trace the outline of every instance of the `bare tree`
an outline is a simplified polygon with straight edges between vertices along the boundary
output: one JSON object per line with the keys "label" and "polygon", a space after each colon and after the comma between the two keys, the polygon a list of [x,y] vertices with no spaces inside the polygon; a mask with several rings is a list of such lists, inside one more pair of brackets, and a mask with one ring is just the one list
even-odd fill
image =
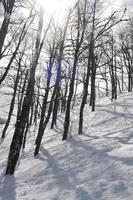
{"label": "bare tree", "polygon": [[77,18],[76,31],[76,35],[77,33],[74,43],[75,43],[74,48],[74,56],[71,79],[70,80],[69,91],[67,103],[65,116],[64,125],[64,131],[62,140],[66,140],[67,138],[69,128],[70,118],[71,101],[73,96],[74,91],[74,87],[76,72],[78,62],[80,54],[81,47],[84,39],[85,30],[86,26],[86,7],[87,1],[85,0],[84,3],[84,9],[83,16],[81,13],[80,0],[77,4]]}
{"label": "bare tree", "polygon": [[6,175],[10,175],[14,174],[15,169],[19,156],[23,140],[24,133],[26,125],[28,120],[30,108],[32,101],[34,91],[35,77],[35,73],[39,58],[41,50],[43,45],[44,39],[41,41],[41,35],[43,27],[43,9],[40,9],[39,26],[36,40],[35,51],[33,58],[32,64],[30,72],[30,76],[29,79],[26,94],[23,103],[21,112],[18,119],[17,119],[15,131],[13,137],[11,144],[9,153],[7,166],[6,171]]}

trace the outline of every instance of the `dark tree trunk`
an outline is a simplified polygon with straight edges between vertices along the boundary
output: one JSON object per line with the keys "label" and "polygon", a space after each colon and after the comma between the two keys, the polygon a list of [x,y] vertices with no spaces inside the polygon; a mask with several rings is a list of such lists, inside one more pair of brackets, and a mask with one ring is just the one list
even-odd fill
{"label": "dark tree trunk", "polygon": [[69,17],[69,15],[67,21],[64,31],[63,36],[63,38],[61,38],[59,49],[59,54],[57,60],[57,75],[55,87],[56,89],[56,95],[54,104],[53,113],[51,127],[52,130],[55,124],[56,126],[57,118],[58,110],[60,101],[59,101],[61,94],[60,95],[61,91],[61,70],[63,58],[64,45],[65,41],[66,34],[68,25]]}
{"label": "dark tree trunk", "polygon": [[82,134],[83,130],[83,113],[85,105],[87,100],[88,90],[89,81],[90,73],[90,56],[91,56],[89,51],[88,63],[87,70],[87,71],[85,83],[84,82],[83,96],[80,108],[79,123],[79,127],[78,134]]}
{"label": "dark tree trunk", "polygon": [[123,66],[122,64],[121,77],[121,86],[123,92],[124,89],[124,75]]}
{"label": "dark tree trunk", "polygon": [[[41,142],[44,132],[43,127],[44,129],[44,123],[45,123],[44,121],[47,107],[47,103],[49,92],[50,83],[51,79],[52,69],[54,63],[55,55],[54,49],[54,45],[53,44],[53,49],[51,53],[48,67],[47,74],[47,82],[46,86],[45,93],[42,105],[41,116],[39,126],[38,134],[36,138],[35,145],[36,143],[36,147],[34,155],[37,155],[38,154]],[[47,121],[49,121],[49,117],[50,118],[53,106],[53,100],[55,96],[56,90],[55,86],[54,89],[54,91],[52,95],[50,104],[48,113],[47,117]]]}
{"label": "dark tree trunk", "polygon": [[6,133],[6,131],[9,125],[11,117],[13,112],[15,100],[17,89],[18,84],[19,80],[19,74],[21,66],[21,59],[20,59],[18,67],[17,74],[15,82],[13,96],[11,101],[10,108],[8,116],[8,118],[4,127],[2,134],[2,138],[4,138]]}
{"label": "dark tree trunk", "polygon": [[27,135],[29,128],[30,124],[29,123],[29,119],[28,119],[25,130],[24,134],[23,143],[23,149],[25,149],[26,141]]}
{"label": "dark tree trunk", "polygon": [[0,76],[0,84],[4,81],[12,64],[15,58],[21,44],[21,43],[23,40],[26,34],[28,29],[27,29],[26,25],[27,27],[27,23],[29,19],[30,18],[28,18],[24,25],[19,38],[18,43],[12,55],[12,57],[11,57],[9,62],[7,66],[6,67],[5,71],[2,76],[1,78]]}
{"label": "dark tree trunk", "polygon": [[40,121],[38,134],[36,140],[36,146],[34,154],[35,157],[39,152],[40,147],[41,143],[44,133],[46,127],[49,121],[52,111],[53,107],[53,103],[56,91],[55,87],[51,98],[51,99],[49,107],[47,116],[44,122],[44,111],[42,107],[42,112]]}
{"label": "dark tree trunk", "polygon": [[[17,115],[17,119],[19,117],[22,109],[23,100],[24,98],[24,94],[26,90],[26,85],[28,78],[28,72],[27,70],[24,78],[23,87],[22,85],[22,90],[20,89],[19,93],[18,96],[19,94],[18,102],[18,106]],[[21,87],[21,83],[20,86]]]}
{"label": "dark tree trunk", "polygon": [[36,42],[35,53],[33,57],[32,67],[31,67],[29,80],[25,98],[24,99],[22,107],[22,111],[21,111],[20,115],[17,120],[15,130],[11,144],[9,153],[7,166],[6,171],[6,175],[10,175],[14,174],[15,169],[19,156],[22,145],[24,134],[24,133],[29,116],[30,109],[33,98],[34,89],[35,79],[35,73],[38,62],[39,57],[43,42],[43,40],[41,44],[41,39],[40,35],[42,31],[43,23],[43,11],[41,8],[40,12],[39,27]]}
{"label": "dark tree trunk", "polygon": [[[80,6],[79,1],[77,4],[78,8],[78,12],[77,29],[77,35],[75,47],[74,59],[72,71],[72,76],[70,82],[69,92],[68,97],[66,108],[65,118],[64,123],[64,131],[62,140],[66,140],[68,135],[70,119],[70,113],[71,105],[71,101],[73,96],[74,90],[75,79],[77,67],[78,61],[80,54],[80,49],[84,39],[85,30],[86,26],[86,9],[87,1],[85,0],[84,5],[84,9],[82,18],[81,19]],[[82,25],[82,31],[81,28],[81,23]]]}
{"label": "dark tree trunk", "polygon": [[28,85],[26,97],[25,96],[22,108],[22,111],[20,115],[19,119],[17,119],[16,127],[15,130],[14,134],[10,148],[10,150],[9,154],[7,167],[6,171],[6,175],[10,175],[14,174],[15,169],[19,156],[23,140],[24,131],[26,126],[26,124],[28,120],[30,108],[31,103],[33,94],[34,86],[33,87],[34,79],[33,77],[30,77],[30,80]]}
{"label": "dark tree trunk", "polygon": [[90,106],[92,106],[92,112],[95,111],[95,100],[96,96],[95,91],[95,86],[96,72],[96,65],[95,61],[94,48],[95,48],[94,44],[94,40],[93,31],[92,33],[92,38],[90,46],[90,53],[89,51],[90,55],[90,60],[91,68],[90,66],[91,70],[91,87],[90,102]]}
{"label": "dark tree trunk", "polygon": [[61,54],[58,61],[57,75],[55,87],[55,94],[56,92],[55,98],[53,112],[52,122],[51,125],[51,130],[54,126],[55,125],[56,125],[57,116],[58,112],[59,102],[60,93],[61,81],[61,70],[62,56],[62,51],[64,50],[61,50]]}
{"label": "dark tree trunk", "polygon": [[132,70],[131,69],[131,65],[129,59],[128,60],[128,92],[131,92],[132,90],[132,78],[131,74]]}
{"label": "dark tree trunk", "polygon": [[35,95],[33,95],[33,99],[31,105],[30,111],[30,115],[29,126],[31,126],[33,122],[34,108],[35,99]]}
{"label": "dark tree trunk", "polygon": [[55,124],[56,126],[57,117],[59,105],[59,99],[60,93],[59,88],[56,92],[56,95],[54,103],[53,114],[52,119],[51,128],[52,130]]}
{"label": "dark tree trunk", "polygon": [[[96,111],[95,110],[95,104],[96,96],[95,83],[96,73],[96,69],[94,69],[93,71],[92,69],[91,83],[91,93],[90,102],[90,106],[92,106],[92,112]],[[95,66],[94,65],[94,67],[95,67]]]}
{"label": "dark tree trunk", "polygon": [[12,12],[14,6],[15,0],[9,0],[7,1],[3,1],[2,4],[3,2],[4,12],[5,12],[4,15],[4,19],[2,25],[0,29],[0,60],[2,56],[2,49],[4,45],[5,39],[7,34],[10,21]]}
{"label": "dark tree trunk", "polygon": [[[65,90],[64,94],[62,94],[62,99],[61,108],[61,112],[65,112],[66,110],[67,94],[68,90],[68,83],[66,83]],[[63,92],[62,91],[62,93],[63,93]]]}
{"label": "dark tree trunk", "polygon": [[78,80],[76,80],[75,89],[73,100],[72,109],[73,109],[76,101],[76,97],[78,84]]}
{"label": "dark tree trunk", "polygon": [[40,98],[40,80],[39,78],[39,83],[37,93],[37,99],[35,103],[35,108],[34,119],[35,127],[37,125],[38,113],[39,106]]}
{"label": "dark tree trunk", "polygon": [[74,84],[75,80],[76,70],[78,59],[78,48],[76,53],[75,51],[75,56],[74,56],[75,58],[73,67],[72,76],[70,84],[69,93],[67,103],[65,116],[64,127],[64,131],[62,140],[66,140],[67,138],[69,127],[70,120],[70,116],[71,102],[74,90]]}

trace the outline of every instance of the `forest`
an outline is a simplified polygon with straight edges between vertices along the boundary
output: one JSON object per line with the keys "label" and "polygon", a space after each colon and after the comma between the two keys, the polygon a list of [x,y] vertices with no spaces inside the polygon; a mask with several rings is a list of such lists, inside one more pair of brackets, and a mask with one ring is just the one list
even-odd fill
{"label": "forest", "polygon": [[[61,21],[54,16],[54,12],[50,15],[48,15],[43,4],[36,0],[0,0],[0,22],[1,26],[0,31],[0,90],[6,88],[11,98],[10,99],[6,116],[6,121],[1,114],[0,121],[1,140],[0,144],[4,144],[5,140],[9,137],[8,152],[8,156],[6,160],[6,166],[2,167],[3,173],[3,177],[14,175],[21,159],[21,155],[28,146],[28,138],[34,136],[34,145],[32,148],[32,155],[35,160],[40,154],[43,142],[45,147],[45,133],[49,134],[50,131],[55,131],[60,125],[60,116],[62,120],[62,128],[59,134],[61,145],[67,144],[63,142],[71,141],[77,134],[80,138],[85,132],[87,120],[86,113],[88,108],[90,111],[87,116],[93,116],[97,111],[97,103],[103,99],[107,99],[111,105],[119,100],[119,96],[128,93],[132,94],[133,86],[133,17],[132,8],[125,4],[118,5],[113,7],[109,1],[103,0],[79,0],[75,1],[66,9]],[[74,110],[76,109],[76,135],[71,134],[71,124]],[[90,198],[84,196],[83,200],[87,200]],[[42,198],[46,200],[51,198]],[[118,198],[109,198],[113,200]]]}

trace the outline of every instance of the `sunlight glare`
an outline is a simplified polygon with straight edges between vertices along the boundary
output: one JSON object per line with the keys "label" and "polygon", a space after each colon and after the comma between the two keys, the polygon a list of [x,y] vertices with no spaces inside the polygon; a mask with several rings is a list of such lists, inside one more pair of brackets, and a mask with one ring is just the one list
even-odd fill
{"label": "sunlight glare", "polygon": [[38,0],[38,4],[42,6],[43,7],[45,12],[49,17],[53,16],[55,20],[59,22],[60,23],[65,17],[68,10],[73,6],[76,1],[77,0]]}

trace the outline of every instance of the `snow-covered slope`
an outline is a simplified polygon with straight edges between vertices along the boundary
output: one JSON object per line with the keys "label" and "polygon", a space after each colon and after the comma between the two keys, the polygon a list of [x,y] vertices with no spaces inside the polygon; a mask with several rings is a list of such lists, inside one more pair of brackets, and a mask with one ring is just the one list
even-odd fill
{"label": "snow-covered slope", "polygon": [[7,87],[4,87],[0,88],[0,125],[5,123],[7,118],[10,104],[11,99],[13,91],[13,90]]}
{"label": "snow-covered slope", "polygon": [[121,95],[117,101],[111,102],[107,99],[102,99],[98,101],[95,114],[90,112],[88,105],[86,105],[84,120],[84,134],[79,136],[77,135],[78,125],[78,113],[79,107],[75,107],[72,113],[72,118],[69,139],[64,142],[61,141],[63,130],[63,116],[60,114],[58,121],[58,125],[54,130],[50,130],[48,127],[44,137],[39,156],[35,158],[33,156],[35,136],[35,130],[31,128],[28,138],[26,149],[22,153],[14,176],[3,177],[6,164],[10,141],[13,130],[10,133],[0,145],[0,176],[1,182],[0,199],[5,200],[85,200],[133,200],[133,93]]}

